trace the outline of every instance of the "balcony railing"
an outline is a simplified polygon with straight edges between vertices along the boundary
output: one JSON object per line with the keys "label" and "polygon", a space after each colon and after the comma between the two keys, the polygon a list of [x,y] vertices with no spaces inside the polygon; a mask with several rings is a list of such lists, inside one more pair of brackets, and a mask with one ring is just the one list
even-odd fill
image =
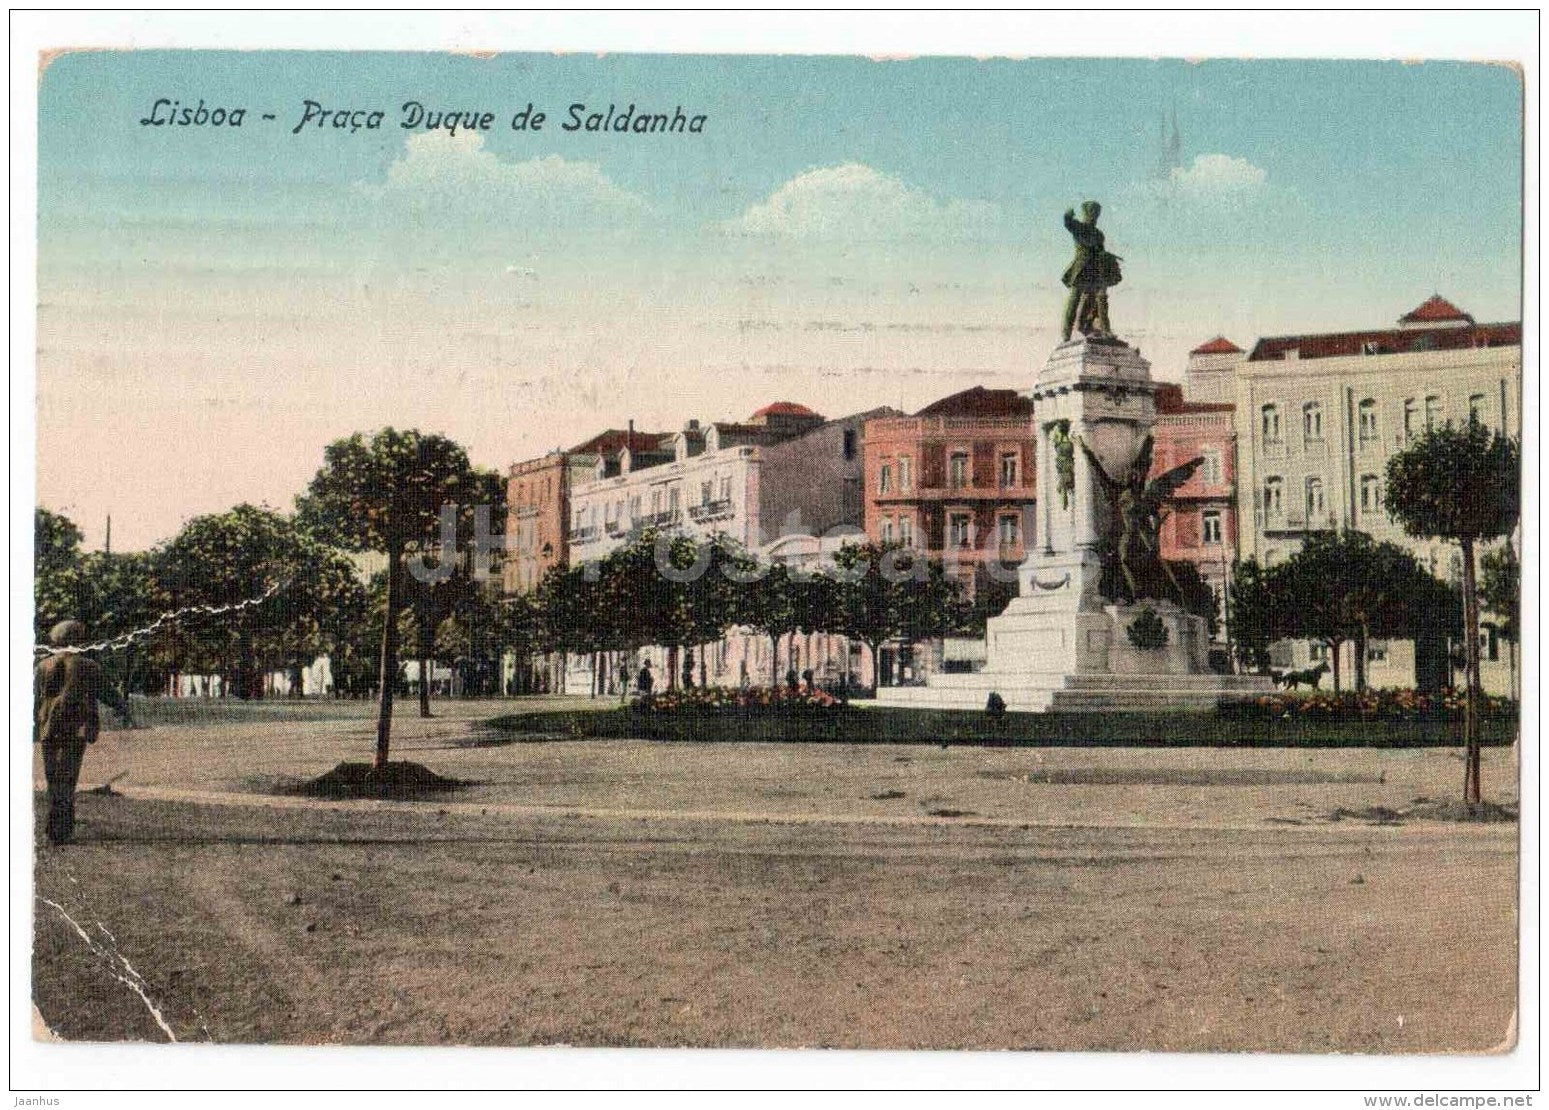
{"label": "balcony railing", "polygon": [[688,508],[688,514],[691,520],[699,523],[728,518],[734,515],[733,502],[730,498],[692,505]]}
{"label": "balcony railing", "polygon": [[887,436],[955,433],[962,435],[998,436],[1019,434],[1031,438],[1034,433],[1033,418],[951,416],[941,417],[888,418],[867,421],[867,440]]}
{"label": "balcony railing", "polygon": [[947,486],[943,487],[919,486],[909,490],[893,489],[875,494],[875,500],[892,502],[925,501],[1031,499],[1037,494],[1033,484],[1020,484],[1013,486],[1001,486],[996,483],[983,485]]}
{"label": "balcony railing", "polygon": [[573,529],[570,534],[571,542],[579,544],[593,542],[601,537],[601,529],[595,525],[589,525]]}
{"label": "balcony railing", "polygon": [[660,512],[643,515],[639,521],[640,527],[668,527],[680,523],[682,514],[679,509],[670,509]]}
{"label": "balcony railing", "polygon": [[605,521],[604,530],[609,537],[618,537],[626,534],[629,530],[628,523],[622,518]]}

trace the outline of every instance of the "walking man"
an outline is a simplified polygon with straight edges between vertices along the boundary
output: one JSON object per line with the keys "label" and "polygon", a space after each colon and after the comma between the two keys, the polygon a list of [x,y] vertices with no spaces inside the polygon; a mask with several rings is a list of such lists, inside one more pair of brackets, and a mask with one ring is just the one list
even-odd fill
{"label": "walking man", "polygon": [[[127,725],[130,709],[97,662],[80,652],[60,651],[44,657],[35,667],[35,741],[42,744],[48,798],[47,837],[52,846],[70,842],[73,834],[75,793],[86,746],[96,741],[99,731],[98,700],[111,707]],[[85,628],[79,621],[69,620],[56,624],[49,634],[49,644],[60,649],[78,645],[85,641]]]}

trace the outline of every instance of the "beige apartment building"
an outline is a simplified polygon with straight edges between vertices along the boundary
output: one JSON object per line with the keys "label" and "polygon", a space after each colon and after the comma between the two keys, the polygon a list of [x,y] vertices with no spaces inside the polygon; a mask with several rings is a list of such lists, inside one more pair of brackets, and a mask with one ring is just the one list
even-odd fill
{"label": "beige apartment building", "polygon": [[[1272,564],[1293,554],[1309,532],[1350,527],[1408,547],[1441,578],[1456,582],[1461,574],[1461,556],[1456,544],[1410,538],[1385,510],[1383,485],[1387,460],[1430,426],[1475,420],[1519,438],[1521,434],[1521,323],[1482,323],[1439,296],[1434,296],[1387,329],[1263,338],[1231,368],[1238,450],[1239,556]],[[1415,681],[1416,658],[1413,643],[1394,641],[1370,646],[1368,678],[1375,685],[1408,685]],[[1484,683],[1489,691],[1506,693],[1512,689],[1513,654],[1488,622],[1481,637]],[[1300,643],[1279,645],[1275,665],[1300,668],[1320,661],[1317,647]],[[1226,351],[1219,351],[1206,369],[1205,391],[1221,390]]]}

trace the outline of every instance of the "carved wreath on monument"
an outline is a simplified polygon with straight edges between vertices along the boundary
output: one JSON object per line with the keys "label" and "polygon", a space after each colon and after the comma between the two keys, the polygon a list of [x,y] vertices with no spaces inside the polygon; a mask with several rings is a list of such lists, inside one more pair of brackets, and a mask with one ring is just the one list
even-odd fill
{"label": "carved wreath on monument", "polygon": [[1148,435],[1128,473],[1119,478],[1111,477],[1082,437],[1075,437],[1104,495],[1105,518],[1102,522],[1100,545],[1103,567],[1101,591],[1106,599],[1132,604],[1149,598],[1186,605],[1188,601],[1172,570],[1161,557],[1159,535],[1164,504],[1204,463],[1200,456],[1148,480],[1153,458],[1154,437]]}

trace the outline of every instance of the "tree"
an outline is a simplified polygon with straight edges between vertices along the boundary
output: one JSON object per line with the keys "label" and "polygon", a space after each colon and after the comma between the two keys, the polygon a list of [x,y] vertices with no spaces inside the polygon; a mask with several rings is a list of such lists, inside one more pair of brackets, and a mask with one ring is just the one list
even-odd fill
{"label": "tree", "polygon": [[742,607],[743,624],[759,631],[769,639],[771,647],[770,674],[770,688],[774,689],[780,686],[778,662],[780,639],[800,628],[801,620],[796,597],[797,586],[793,581],[790,569],[784,562],[773,562],[761,568],[762,573],[753,581],[746,584]]}
{"label": "tree", "polygon": [[912,639],[941,635],[964,623],[969,613],[962,601],[960,583],[946,575],[944,568],[913,549],[902,545],[870,543],[845,545],[835,555],[839,631],[866,644],[873,660],[873,690],[880,681],[880,646],[897,635]]}
{"label": "tree", "polygon": [[1509,542],[1484,553],[1481,560],[1480,599],[1486,611],[1500,618],[1498,629],[1500,635],[1512,643],[1518,642],[1520,613],[1520,566],[1514,547]]}
{"label": "tree", "polygon": [[379,703],[375,763],[380,770],[388,763],[393,698],[398,668],[399,644],[398,616],[403,602],[403,562],[408,549],[437,543],[442,506],[475,504],[480,486],[464,449],[443,436],[387,427],[368,438],[361,432],[326,446],[323,464],[298,502],[298,517],[313,535],[345,550],[382,552],[387,558],[383,628],[379,672]]}
{"label": "tree", "polygon": [[82,556],[80,547],[84,534],[68,517],[38,506],[35,510],[34,547],[35,639],[42,640],[52,626],[62,620],[77,616],[75,605],[76,580]]}
{"label": "tree", "polygon": [[1480,600],[1485,610],[1499,619],[1498,634],[1511,646],[1511,692],[1516,697],[1516,649],[1520,636],[1520,565],[1513,545],[1508,541],[1499,547],[1484,553],[1481,559]]}
{"label": "tree", "polygon": [[260,597],[278,585],[282,594],[261,605],[241,606],[213,616],[190,615],[179,621],[173,644],[174,662],[190,663],[228,675],[239,698],[262,696],[262,673],[278,668],[294,673],[328,648],[328,641],[340,632],[332,616],[341,606],[343,595],[358,588],[353,568],[345,558],[299,533],[291,519],[270,509],[243,504],[225,512],[192,518],[170,542],[150,555],[158,587],[173,610],[195,605],[225,607]]}
{"label": "tree", "polygon": [[1464,723],[1465,752],[1465,803],[1472,806],[1481,801],[1478,701],[1480,690],[1478,641],[1479,629],[1479,601],[1475,569],[1475,547],[1482,541],[1510,534],[1517,524],[1520,507],[1520,454],[1517,442],[1472,420],[1464,427],[1445,426],[1431,429],[1407,449],[1389,459],[1386,470],[1386,505],[1391,515],[1411,536],[1451,540],[1461,546],[1466,688]]}
{"label": "tree", "polygon": [[1234,564],[1229,590],[1229,629],[1238,664],[1260,674],[1266,673],[1270,666],[1270,646],[1277,639],[1276,614],[1284,607],[1285,601],[1277,595],[1278,579],[1255,558],[1249,558]]}

